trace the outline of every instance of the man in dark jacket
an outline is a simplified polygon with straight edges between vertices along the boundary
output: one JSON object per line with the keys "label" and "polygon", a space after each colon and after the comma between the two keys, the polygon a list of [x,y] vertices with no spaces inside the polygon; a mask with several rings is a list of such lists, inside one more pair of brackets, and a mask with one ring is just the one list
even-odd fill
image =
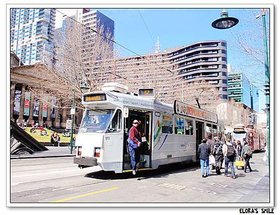
{"label": "man in dark jacket", "polygon": [[[203,139],[201,144],[199,145],[198,150],[200,161],[201,171],[202,177],[206,177],[209,176],[209,159],[210,151],[211,151],[206,139]],[[206,173],[205,171],[206,168]]]}

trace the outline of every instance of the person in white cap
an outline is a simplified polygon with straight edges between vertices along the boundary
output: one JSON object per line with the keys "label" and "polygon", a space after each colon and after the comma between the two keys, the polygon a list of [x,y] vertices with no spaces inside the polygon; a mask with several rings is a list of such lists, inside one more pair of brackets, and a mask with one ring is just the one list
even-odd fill
{"label": "person in white cap", "polygon": [[139,124],[138,120],[134,120],[132,126],[129,131],[128,145],[128,149],[130,156],[131,163],[132,169],[132,174],[135,175],[136,175],[136,167],[138,160],[136,157],[136,151],[139,146],[140,146],[141,142],[141,136],[137,128]]}

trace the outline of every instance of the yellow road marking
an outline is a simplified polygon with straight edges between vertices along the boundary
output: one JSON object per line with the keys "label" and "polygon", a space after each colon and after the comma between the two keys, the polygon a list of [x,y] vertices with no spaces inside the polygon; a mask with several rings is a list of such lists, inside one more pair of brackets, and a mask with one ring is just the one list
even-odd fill
{"label": "yellow road marking", "polygon": [[[140,172],[141,171],[154,170],[151,168],[143,168],[136,170]],[[132,170],[123,170],[123,174],[124,173],[132,172]]]}
{"label": "yellow road marking", "polygon": [[80,198],[89,196],[102,193],[108,192],[119,189],[119,187],[114,187],[110,188],[97,191],[84,194],[83,194],[76,196],[65,198],[53,201],[51,202],[58,203],[69,201]]}

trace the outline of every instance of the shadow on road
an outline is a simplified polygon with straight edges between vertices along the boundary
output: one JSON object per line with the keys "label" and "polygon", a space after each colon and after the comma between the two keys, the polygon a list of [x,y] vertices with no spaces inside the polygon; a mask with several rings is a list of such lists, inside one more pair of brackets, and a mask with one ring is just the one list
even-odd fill
{"label": "shadow on road", "polygon": [[137,180],[142,180],[150,178],[160,178],[167,177],[168,175],[182,172],[186,172],[195,171],[200,168],[198,162],[196,163],[184,164],[180,163],[172,164],[161,166],[157,169],[153,170],[152,169],[150,170],[138,171],[136,175],[134,177],[131,172],[121,173],[115,174],[117,173],[112,172],[102,171],[92,172],[85,175],[85,177],[100,179],[107,180],[126,179],[133,178],[137,178]]}

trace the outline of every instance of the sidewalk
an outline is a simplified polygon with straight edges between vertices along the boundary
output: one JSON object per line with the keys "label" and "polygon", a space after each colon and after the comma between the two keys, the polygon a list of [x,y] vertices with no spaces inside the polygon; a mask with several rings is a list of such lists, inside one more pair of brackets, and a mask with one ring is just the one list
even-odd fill
{"label": "sidewalk", "polygon": [[48,150],[44,151],[35,152],[35,153],[27,155],[11,155],[11,159],[23,159],[40,158],[57,157],[74,157],[75,155],[75,151],[74,147],[71,155],[70,151],[70,147],[66,146],[56,147],[58,146],[47,146]]}

